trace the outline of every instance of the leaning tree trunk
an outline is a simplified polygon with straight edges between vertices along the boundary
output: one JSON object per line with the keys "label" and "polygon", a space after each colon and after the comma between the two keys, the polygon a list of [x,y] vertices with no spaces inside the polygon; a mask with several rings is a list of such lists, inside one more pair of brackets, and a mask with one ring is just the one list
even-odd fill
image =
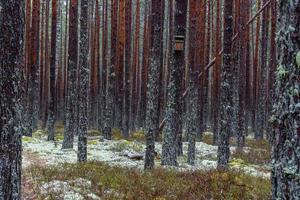
{"label": "leaning tree trunk", "polygon": [[66,126],[64,134],[64,138],[62,148],[73,148],[76,118],[76,101],[77,97],[76,92],[77,91],[76,86],[77,59],[78,41],[78,35],[77,33],[78,29],[77,25],[78,7],[78,0],[71,0],[70,4],[69,29],[69,37],[68,60],[67,90],[67,94],[66,117]]}
{"label": "leaning tree trunk", "polygon": [[229,140],[232,123],[231,120],[233,117],[233,98],[234,94],[233,89],[234,69],[231,64],[232,58],[232,51],[231,53],[233,32],[232,26],[233,18],[233,0],[225,0],[224,5],[224,27],[223,44],[224,48],[223,55],[223,63],[221,77],[221,87],[220,104],[221,102],[220,109],[220,127],[218,139],[218,168],[227,168],[228,166],[230,152],[229,145]]}
{"label": "leaning tree trunk", "polygon": [[149,68],[148,83],[147,91],[146,122],[146,144],[145,165],[145,169],[154,169],[154,162],[155,150],[154,152],[155,144],[155,137],[159,129],[159,93],[160,73],[161,61],[160,56],[162,51],[160,41],[161,43],[162,37],[161,32],[163,28],[160,23],[161,17],[161,7],[162,1],[158,0],[153,0],[151,3],[151,29],[150,36],[151,40],[150,45]]}
{"label": "leaning tree trunk", "polygon": [[[171,50],[172,54],[170,64],[170,79],[168,85],[168,100],[166,110],[166,123],[164,133],[164,141],[162,147],[162,165],[166,165],[177,166],[177,159],[178,137],[181,132],[182,127],[181,126],[182,122],[181,122],[182,98],[181,90],[182,86],[182,76],[184,69],[184,44],[182,44],[181,49],[175,49],[174,44],[175,46],[174,36],[170,41],[172,42],[170,51]],[[186,26],[187,0],[177,0],[175,3],[175,22],[171,24],[170,31],[173,33],[174,26],[175,28],[174,32],[176,36],[181,36],[183,39],[185,36]],[[170,12],[173,12],[172,6],[174,5],[170,5]],[[172,17],[170,20],[174,19]],[[173,36],[173,34],[169,35]],[[173,1],[170,2],[173,3]]]}
{"label": "leaning tree trunk", "polygon": [[[21,115],[22,108],[21,105],[21,79],[24,61],[23,54],[24,15],[24,1],[16,0],[10,0],[8,1],[1,1],[0,6],[1,7],[0,14],[0,62],[0,125],[0,199],[15,200],[21,199]],[[1,17],[5,15],[5,19]]]}
{"label": "leaning tree trunk", "polygon": [[281,199],[285,200],[290,199],[299,199],[300,195],[300,147],[300,97],[299,92],[300,78],[300,0],[289,0],[291,1],[281,0],[277,2],[279,11],[278,20],[277,47],[278,51],[277,63],[276,92],[277,96],[273,115],[271,118],[274,126],[273,131],[272,166],[272,199]]}

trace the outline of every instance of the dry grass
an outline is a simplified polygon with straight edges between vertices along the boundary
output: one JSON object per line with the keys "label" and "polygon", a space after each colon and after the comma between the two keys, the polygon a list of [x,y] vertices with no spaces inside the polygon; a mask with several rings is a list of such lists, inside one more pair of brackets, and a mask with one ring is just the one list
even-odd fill
{"label": "dry grass", "polygon": [[[83,178],[92,182],[92,192],[105,199],[143,200],[164,199],[168,200],[183,199],[187,200],[221,199],[231,200],[240,199],[268,199],[271,188],[270,181],[260,178],[254,177],[237,172],[225,172],[217,171],[201,172],[203,171],[181,173],[160,168],[150,172],[146,172],[142,173],[136,170],[131,170],[118,167],[112,167],[102,163],[93,162],[82,164],[67,164],[50,168],[38,167],[34,167],[30,169],[30,173],[39,183],[44,182],[49,182],[53,180],[70,181],[79,178]],[[107,191],[115,191],[112,193],[107,193]]]}

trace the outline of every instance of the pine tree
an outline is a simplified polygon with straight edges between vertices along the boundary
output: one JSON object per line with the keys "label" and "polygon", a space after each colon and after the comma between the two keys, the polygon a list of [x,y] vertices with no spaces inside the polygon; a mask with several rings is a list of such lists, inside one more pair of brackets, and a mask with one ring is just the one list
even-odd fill
{"label": "pine tree", "polygon": [[105,112],[103,134],[104,138],[109,139],[112,137],[111,133],[113,125],[113,117],[114,91],[114,85],[116,73],[115,75],[115,69],[117,64],[116,60],[117,54],[117,31],[118,23],[117,25],[118,17],[117,19],[118,9],[118,1],[116,0],[112,0],[111,5],[111,51],[110,56],[111,62],[107,72],[108,79],[106,88],[105,107]]}
{"label": "pine tree", "polygon": [[69,19],[69,39],[68,58],[67,91],[66,120],[66,124],[64,133],[64,137],[63,144],[62,148],[66,149],[67,148],[73,148],[74,137],[76,120],[76,98],[77,100],[76,93],[77,89],[76,88],[77,60],[78,40],[78,25],[77,21],[78,11],[78,0],[71,0],[70,4]]}
{"label": "pine tree", "polygon": [[132,0],[126,0],[125,7],[125,59],[125,71],[124,77],[125,81],[124,88],[124,92],[123,111],[122,129],[123,135],[126,138],[130,137],[129,136],[129,132],[130,104],[130,75],[131,55],[131,36],[132,30],[131,32],[132,10]]}
{"label": "pine tree", "polygon": [[0,76],[0,108],[1,112],[0,119],[0,193],[0,199],[5,199],[17,200],[21,199],[21,128],[22,113],[21,100],[22,92],[21,79],[24,67],[23,46],[25,10],[25,2],[20,0],[11,0],[9,1],[1,1],[1,9],[0,14],[6,17],[5,19],[1,16],[0,25]]}
{"label": "pine tree", "polygon": [[55,121],[56,93],[55,87],[56,77],[56,48],[57,20],[57,4],[56,0],[52,0],[52,18],[51,23],[52,21],[51,30],[51,50],[50,71],[50,100],[48,116],[47,128],[48,134],[48,140],[54,140],[54,127]]}
{"label": "pine tree", "polygon": [[88,98],[89,74],[88,59],[86,55],[88,55],[88,26],[87,22],[88,16],[88,0],[81,0],[81,4],[80,6],[81,10],[80,19],[80,41],[79,39],[80,44],[79,67],[80,72],[79,77],[80,81],[79,82],[79,119],[79,123],[78,146],[78,161],[83,162],[87,160],[87,140],[88,118],[88,112],[87,114],[88,106]]}
{"label": "pine tree", "polygon": [[[267,121],[266,116],[266,90],[267,68],[267,60],[268,38],[269,36],[268,31],[268,27],[269,9],[265,9],[263,13],[261,28],[260,55],[260,61],[258,77],[257,100],[257,107],[256,114],[257,112],[256,121],[256,125],[255,138],[257,139],[261,139],[264,137],[264,133],[267,126],[266,125]],[[263,0],[263,4],[264,4],[268,1],[267,0]]]}
{"label": "pine tree", "polygon": [[160,48],[162,37],[161,31],[164,29],[161,25],[162,9],[161,5],[163,2],[159,0],[153,0],[151,3],[151,17],[150,24],[151,22],[150,41],[149,69],[147,95],[146,132],[146,142],[145,165],[145,169],[149,170],[154,168],[154,158],[155,154],[154,150],[155,146],[155,138],[158,132],[159,128],[159,94],[160,72],[160,68],[162,67],[160,57],[162,49]]}
{"label": "pine tree", "polygon": [[188,70],[189,78],[188,89],[187,122],[187,127],[188,149],[188,162],[190,165],[194,165],[195,159],[195,146],[197,133],[199,132],[199,98],[198,91],[199,83],[198,79],[199,71],[196,64],[195,60],[196,42],[197,14],[196,0],[190,0],[189,3],[189,55],[188,57],[189,61],[188,66],[189,64]]}
{"label": "pine tree", "polygon": [[39,27],[40,19],[39,21],[40,11],[40,0],[33,0],[32,5],[33,9],[32,7],[31,37],[30,36],[31,42],[30,63],[28,67],[29,68],[28,87],[28,102],[27,100],[28,105],[29,121],[28,133],[25,134],[31,137],[33,130],[37,127],[38,111],[38,67],[39,63],[38,59],[39,51]]}
{"label": "pine tree", "polygon": [[[177,0],[175,2],[175,10],[174,23],[170,29],[172,33],[174,28],[174,33],[178,40],[183,40],[176,42],[181,43],[177,45],[182,45],[180,50],[175,49],[175,45],[174,36],[171,40],[171,48],[170,50],[172,54],[170,59],[170,78],[168,84],[168,98],[166,110],[166,116],[163,145],[162,146],[162,165],[170,165],[177,166],[178,138],[182,128],[181,126],[182,122],[181,120],[182,108],[182,76],[184,69],[184,39],[186,32],[186,23],[187,5],[187,1]],[[173,2],[171,0],[170,10],[172,13]],[[174,15],[173,13],[170,15]]]}
{"label": "pine tree", "polygon": [[300,143],[299,138],[300,128],[300,103],[299,88],[300,66],[300,0],[290,1],[280,0],[278,3],[278,14],[277,43],[278,55],[277,59],[276,86],[276,94],[278,94],[275,100],[275,103],[271,120],[273,123],[273,135],[272,162],[272,173],[271,177],[272,183],[272,199],[299,199],[300,195],[299,167]]}
{"label": "pine tree", "polygon": [[232,87],[233,89],[234,70],[231,63],[232,59],[232,54],[231,50],[232,46],[233,30],[233,0],[224,0],[224,23],[223,46],[223,63],[221,77],[221,87],[220,104],[221,102],[220,111],[220,128],[218,136],[219,141],[218,142],[218,168],[227,168],[228,166],[230,152],[229,145],[229,140],[231,129],[232,124],[231,119],[233,118],[232,113],[233,115],[233,97],[234,93]]}

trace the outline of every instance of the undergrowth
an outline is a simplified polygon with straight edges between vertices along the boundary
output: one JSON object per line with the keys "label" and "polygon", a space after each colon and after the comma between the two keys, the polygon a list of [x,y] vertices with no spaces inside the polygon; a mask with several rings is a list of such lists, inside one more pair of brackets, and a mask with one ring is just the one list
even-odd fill
{"label": "undergrowth", "polygon": [[[271,186],[270,181],[262,178],[255,177],[237,172],[208,171],[182,172],[177,172],[160,168],[156,169],[152,171],[142,172],[135,170],[109,166],[99,162],[89,162],[82,164],[66,164],[50,167],[33,167],[29,169],[31,174],[38,183],[48,183],[54,180],[67,181],[71,181],[78,178],[82,178],[91,181],[92,185],[91,189],[93,193],[98,195],[103,199],[146,200],[161,199],[170,200],[181,199],[179,200],[210,199],[224,199],[228,200],[243,199],[269,199],[271,190]],[[46,197],[40,196],[41,199]]]}

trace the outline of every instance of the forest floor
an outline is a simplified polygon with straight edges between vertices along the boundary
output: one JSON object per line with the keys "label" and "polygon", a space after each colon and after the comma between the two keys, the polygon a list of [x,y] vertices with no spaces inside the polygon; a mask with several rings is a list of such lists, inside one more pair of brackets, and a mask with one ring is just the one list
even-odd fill
{"label": "forest floor", "polygon": [[56,134],[56,142],[47,141],[44,131],[36,131],[32,137],[23,137],[23,199],[63,199],[67,200],[76,199],[168,199],[257,199],[268,198],[270,191],[270,174],[268,165],[269,151],[264,142],[258,143],[248,138],[243,153],[237,153],[234,145],[230,148],[232,155],[230,163],[230,170],[226,172],[216,171],[217,161],[217,146],[211,145],[211,134],[205,134],[202,142],[196,142],[196,161],[194,166],[187,165],[187,142],[183,143],[184,156],[178,158],[179,167],[160,167],[161,142],[157,142],[155,149],[157,153],[155,160],[156,169],[152,172],[143,172],[145,145],[142,138],[143,133],[135,133],[130,140],[122,140],[119,134],[114,134],[114,140],[110,141],[102,139],[96,132],[90,131],[88,139],[88,163],[82,164],[77,164],[77,143],[75,139],[74,149],[61,150],[63,137],[61,132]]}

